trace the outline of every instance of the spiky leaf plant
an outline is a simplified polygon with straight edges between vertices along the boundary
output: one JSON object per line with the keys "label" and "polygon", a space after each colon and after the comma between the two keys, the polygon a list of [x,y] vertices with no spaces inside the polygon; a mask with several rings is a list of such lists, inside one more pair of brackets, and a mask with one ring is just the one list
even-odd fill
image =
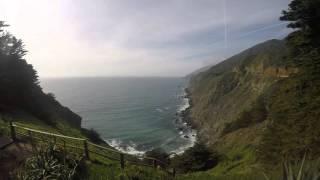
{"label": "spiky leaf plant", "polygon": [[[34,148],[34,153],[32,157],[26,160],[24,167],[17,173],[16,178],[23,180],[37,180],[41,179],[50,180],[67,180],[72,179],[75,173],[78,164],[76,159],[71,158],[69,155],[67,161],[60,150],[59,151],[53,143],[49,143],[46,149],[45,147],[38,148]],[[63,157],[64,159],[60,158]]]}
{"label": "spiky leaf plant", "polygon": [[[275,178],[278,180],[320,180],[320,159],[314,160],[309,160],[307,159],[307,155],[305,154],[301,160],[292,160],[286,159],[282,161],[282,172],[283,170],[282,177]],[[263,173],[265,180],[269,180],[271,179],[268,175]]]}

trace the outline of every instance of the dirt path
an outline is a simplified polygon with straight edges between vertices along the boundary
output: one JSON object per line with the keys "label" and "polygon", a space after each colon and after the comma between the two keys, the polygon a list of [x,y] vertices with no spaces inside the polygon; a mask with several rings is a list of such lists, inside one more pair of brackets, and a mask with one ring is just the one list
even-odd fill
{"label": "dirt path", "polygon": [[[0,180],[9,180],[10,178],[10,173],[11,173],[20,167],[25,160],[25,159],[31,155],[31,146],[25,143],[21,142],[16,142],[6,146],[5,147],[4,149],[0,149]],[[3,142],[8,142],[8,139],[6,139],[2,137],[0,137],[0,144],[6,144]]]}
{"label": "dirt path", "polygon": [[5,136],[0,136],[0,150],[4,148],[11,143],[12,143],[12,140],[9,138]]}

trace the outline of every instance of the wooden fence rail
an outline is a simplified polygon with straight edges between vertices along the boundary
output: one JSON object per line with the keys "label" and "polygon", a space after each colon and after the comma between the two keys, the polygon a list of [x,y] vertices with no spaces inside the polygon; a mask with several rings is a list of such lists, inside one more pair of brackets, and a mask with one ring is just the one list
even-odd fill
{"label": "wooden fence rail", "polygon": [[119,162],[121,169],[125,168],[127,163],[132,165],[152,167],[156,169],[161,169],[166,172],[171,176],[175,177],[175,168],[170,171],[167,164],[155,158],[142,156],[143,157],[134,156],[129,154],[125,154],[121,152],[114,149],[99,145],[91,142],[86,139],[62,135],[34,129],[29,128],[10,122],[9,127],[12,140],[15,141],[20,137],[18,136],[26,137],[30,138],[32,144],[35,140],[45,142],[53,142],[60,146],[60,147],[64,148],[64,152],[68,149],[74,151],[74,152],[84,156],[87,160],[90,160],[90,156],[93,155],[98,156]]}

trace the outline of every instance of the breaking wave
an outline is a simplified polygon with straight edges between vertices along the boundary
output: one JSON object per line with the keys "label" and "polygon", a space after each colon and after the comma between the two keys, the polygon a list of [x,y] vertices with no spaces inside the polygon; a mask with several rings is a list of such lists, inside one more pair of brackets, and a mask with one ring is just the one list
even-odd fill
{"label": "breaking wave", "polygon": [[118,139],[108,139],[110,140],[105,140],[109,145],[113,147],[119,151],[124,153],[133,155],[142,156],[146,151],[137,150],[137,145],[133,142],[132,141],[125,143],[122,141]]}

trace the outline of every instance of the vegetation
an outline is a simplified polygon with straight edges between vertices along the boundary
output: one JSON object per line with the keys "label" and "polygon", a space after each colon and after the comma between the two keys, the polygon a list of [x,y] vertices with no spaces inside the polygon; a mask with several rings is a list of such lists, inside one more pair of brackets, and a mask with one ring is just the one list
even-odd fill
{"label": "vegetation", "polygon": [[266,119],[267,117],[267,111],[265,103],[263,98],[261,98],[262,96],[261,97],[257,99],[252,108],[253,109],[247,110],[243,110],[245,111],[241,112],[240,117],[236,119],[236,120],[226,124],[222,133],[223,135],[239,129],[241,128],[245,128],[251,126],[255,124],[260,123]]}
{"label": "vegetation", "polygon": [[19,109],[26,111],[45,122],[54,125],[59,120],[63,120],[80,128],[81,119],[79,116],[69,110],[68,108],[61,106],[59,102],[55,100],[54,96],[50,93],[45,95],[40,86],[37,74],[32,65],[28,64],[24,58],[24,56],[27,52],[22,41],[3,29],[4,27],[8,26],[2,21],[0,21],[0,112],[10,113]]}
{"label": "vegetation", "polygon": [[311,156],[317,157],[320,153],[320,130],[319,132],[320,124],[319,118],[320,116],[320,65],[320,39],[319,33],[320,27],[318,23],[320,19],[319,14],[320,2],[307,0],[295,0],[290,3],[288,11],[284,11],[283,16],[279,19],[292,22],[287,26],[298,29],[287,37],[286,41],[290,51],[287,57],[294,66],[299,68],[299,72],[293,77],[280,82],[277,87],[273,92],[270,101],[270,107],[268,118],[270,120],[260,146],[260,158],[266,162],[274,161],[283,157],[301,158],[306,151]]}
{"label": "vegetation", "polygon": [[169,154],[167,153],[162,149],[153,149],[153,150],[146,152],[145,156],[157,159],[161,161],[162,163],[158,165],[160,166],[164,166],[165,164],[169,165],[171,163]]}
{"label": "vegetation", "polygon": [[289,160],[283,160],[278,163],[282,166],[277,166],[273,171],[267,172],[260,168],[254,168],[253,172],[242,174],[234,174],[230,173],[217,175],[212,171],[200,172],[185,174],[179,177],[178,179],[189,180],[209,180],[213,179],[222,180],[318,180],[320,177],[320,168],[319,170],[320,165],[319,160],[308,160],[306,154],[302,159],[293,161]]}
{"label": "vegetation", "polygon": [[[296,29],[282,41],[276,40],[268,41],[247,50],[211,68],[192,77],[190,89],[193,106],[190,113],[200,130],[200,137],[217,150],[224,157],[230,157],[231,152],[238,151],[237,155],[248,150],[251,157],[247,159],[239,155],[239,161],[230,161],[230,158],[225,158],[211,171],[211,175],[218,176],[227,172],[239,175],[244,172],[248,175],[255,172],[246,171],[246,167],[258,167],[269,172],[274,171],[281,166],[283,159],[287,159],[287,163],[302,158],[306,152],[310,160],[315,159],[320,156],[320,98],[320,52],[319,48],[320,38],[320,19],[319,14],[320,2],[312,0],[293,0],[289,5],[289,9],[283,12],[281,20],[290,22],[288,27]],[[292,174],[288,179],[300,179]],[[234,166],[227,165],[231,162]]]}
{"label": "vegetation", "polygon": [[43,146],[39,148],[39,146],[33,148],[33,156],[26,160],[23,168],[18,171],[15,178],[17,179],[26,180],[51,179],[55,179],[68,180],[74,178],[80,163],[82,163],[80,160],[70,155],[66,156],[63,152],[59,151],[54,143],[48,143],[50,144],[46,147]]}
{"label": "vegetation", "polygon": [[[190,90],[193,107],[190,111],[190,116],[194,119],[193,124],[198,127],[201,139],[209,145],[198,144],[170,160],[166,154],[160,150],[149,151],[147,155],[157,158],[177,169],[178,173],[185,173],[179,179],[285,179],[290,180],[319,179],[319,163],[314,160],[320,156],[320,62],[320,18],[319,14],[320,0],[293,0],[289,5],[289,9],[283,12],[281,20],[290,22],[288,27],[296,29],[284,40],[270,40],[247,50],[207,70],[192,76]],[[7,117],[18,119],[22,112],[23,117],[30,116],[35,119],[29,121],[23,120],[26,124],[63,133],[69,133],[87,137],[92,141],[98,143],[103,143],[98,133],[93,130],[80,129],[81,118],[56,101],[53,94],[45,94],[40,87],[36,72],[30,64],[23,58],[26,53],[23,42],[4,30],[5,22],[0,22],[0,114],[6,116],[5,121],[9,121]],[[79,161],[72,159],[66,159],[53,145],[47,149],[35,152],[33,157],[29,159],[17,177],[23,179],[69,179],[76,174],[76,168]],[[164,179],[168,178],[163,171],[133,166],[129,166],[125,171],[120,170],[119,165],[93,157],[94,161],[84,163],[86,174],[79,178],[96,178],[96,173],[101,174],[105,177],[118,177],[124,179]],[[6,129],[0,129],[0,135],[8,133]],[[6,123],[0,119],[0,124]],[[109,171],[105,171],[106,166]]]}
{"label": "vegetation", "polygon": [[[320,178],[320,168],[319,170],[320,164],[318,160],[315,160],[307,162],[306,161],[306,153],[301,161],[289,162],[291,161],[287,160],[283,161],[283,178],[287,179],[288,180],[302,180],[307,179],[305,180],[311,179],[313,180],[314,179],[316,180]],[[265,175],[266,177],[266,179],[268,179],[267,175]]]}
{"label": "vegetation", "polygon": [[167,180],[173,179],[172,176],[171,176],[164,172],[151,169],[148,170],[142,167],[132,166],[132,167],[125,169],[125,171],[119,176],[122,176],[123,179],[128,180],[148,180],[152,179],[154,180],[158,180],[169,179]]}
{"label": "vegetation", "polygon": [[[256,124],[262,121],[265,115],[260,115],[260,111],[265,111],[263,106],[265,102],[263,96],[260,101],[256,101],[264,92],[276,82],[284,78],[280,76],[288,76],[296,70],[292,67],[288,67],[287,62],[279,63],[286,55],[286,48],[284,42],[279,40],[270,40],[249,49],[211,68],[207,71],[201,73],[196,76],[192,77],[189,89],[191,93],[191,100],[194,105],[191,109],[190,114],[192,119],[197,119],[192,123],[199,128],[199,132],[202,139],[212,145],[217,142],[222,134],[228,131],[232,132],[240,128],[231,126],[242,123],[241,128],[248,127],[251,121]],[[251,116],[260,117],[257,120],[248,120],[246,116]],[[260,106],[255,108],[256,104]],[[238,118],[238,122],[233,122],[237,120]]]}
{"label": "vegetation", "polygon": [[178,173],[184,173],[198,171],[204,171],[210,169],[214,167],[218,164],[219,156],[215,153],[214,153],[210,150],[204,145],[198,143],[193,147],[186,150],[183,154],[175,156],[172,160],[172,166],[176,168]]}
{"label": "vegetation", "polygon": [[100,134],[92,128],[90,130],[83,128],[82,127],[81,131],[85,136],[89,138],[89,140],[93,142],[94,143],[100,144],[101,143],[105,143],[100,136]]}

